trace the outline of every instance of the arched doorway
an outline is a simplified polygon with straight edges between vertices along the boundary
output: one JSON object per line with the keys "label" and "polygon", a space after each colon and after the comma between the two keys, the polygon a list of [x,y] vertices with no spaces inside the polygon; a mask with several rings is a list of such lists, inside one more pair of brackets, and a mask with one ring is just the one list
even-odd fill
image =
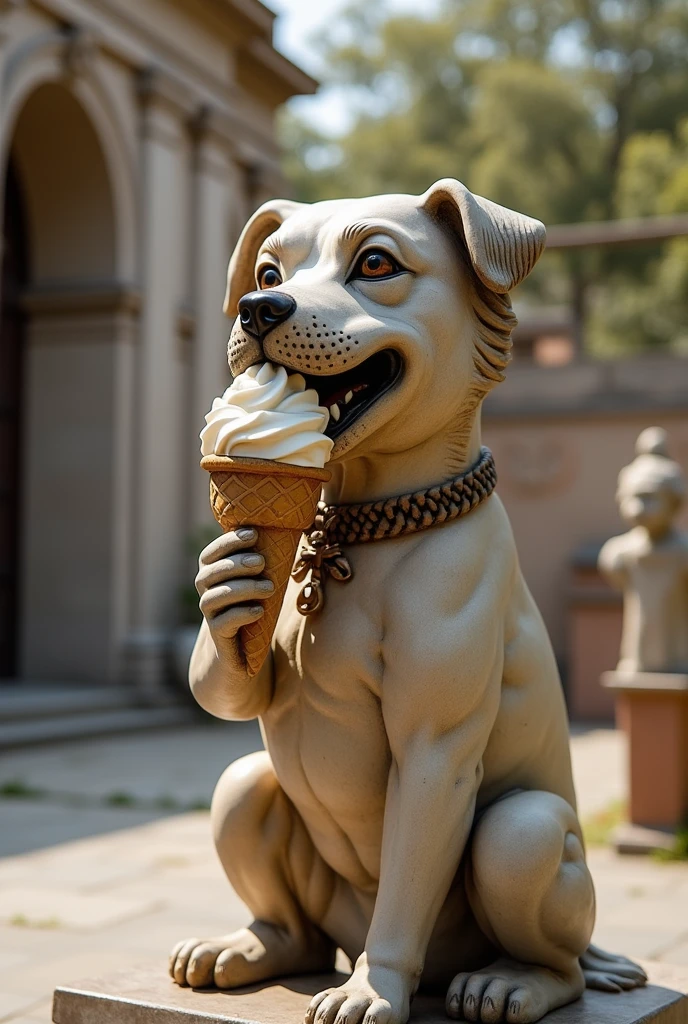
{"label": "arched doorway", "polygon": [[1,292],[0,297],[0,680],[13,677],[16,670],[19,594],[20,503],[19,499],[21,416],[21,400],[23,379],[25,315],[21,305],[21,297],[28,278],[28,247],[24,202],[14,165],[10,162],[7,169],[3,220]]}
{"label": "arched doorway", "polygon": [[[21,192],[24,212],[22,234],[31,257],[15,293],[23,287],[24,356],[21,388],[14,386],[13,422],[22,449],[13,532],[20,523],[21,545],[6,586],[10,608],[2,613],[7,652],[1,671],[31,680],[105,682],[113,677],[117,559],[117,504],[114,497],[120,372],[121,325],[117,280],[117,229],[114,194],[106,159],[93,121],[66,83],[48,82],[37,87],[26,99],[13,126],[6,191],[6,208],[14,207],[7,226],[18,237],[15,197]],[[21,335],[21,319],[16,311],[10,318]]]}

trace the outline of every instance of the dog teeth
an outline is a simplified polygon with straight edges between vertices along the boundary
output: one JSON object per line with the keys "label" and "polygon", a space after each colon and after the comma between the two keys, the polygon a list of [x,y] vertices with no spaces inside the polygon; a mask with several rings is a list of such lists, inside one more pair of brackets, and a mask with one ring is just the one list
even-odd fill
{"label": "dog teeth", "polygon": [[344,399],[344,403],[347,404],[350,402],[353,397],[353,391],[349,391],[346,395]]}
{"label": "dog teeth", "polygon": [[330,408],[330,413],[335,421],[339,421],[341,413],[339,407],[335,402]]}

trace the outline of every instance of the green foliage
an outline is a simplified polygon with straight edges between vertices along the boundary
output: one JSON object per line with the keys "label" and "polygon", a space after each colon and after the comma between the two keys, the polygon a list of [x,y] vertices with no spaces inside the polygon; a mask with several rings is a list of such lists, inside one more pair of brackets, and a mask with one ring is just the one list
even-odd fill
{"label": "green foliage", "polygon": [[[688,352],[688,238],[679,237],[661,246],[651,246],[616,254],[614,261],[608,261],[607,287],[593,306],[590,327],[594,350],[613,354],[653,346]],[[615,206],[619,216],[628,217],[688,213],[688,118],[678,125],[674,136],[666,131],[646,133],[638,132],[628,140],[621,155]]]}
{"label": "green foliage", "polygon": [[[443,175],[461,178],[473,191],[552,223],[681,212],[688,208],[688,87],[685,58],[688,47],[688,6],[684,0],[448,0],[434,17],[390,15],[384,1],[354,0],[317,42],[327,70],[325,83],[345,89],[354,122],[345,135],[332,137],[286,111],[281,124],[286,173],[298,198],[306,201],[398,191],[419,193]],[[533,285],[550,298],[575,276],[578,288],[588,289],[591,308],[590,347],[602,353],[654,345],[687,345],[686,250],[682,239],[663,247],[551,257]]]}
{"label": "green foliage", "polygon": [[672,848],[668,850],[656,850],[653,855],[656,860],[663,861],[684,861],[688,860],[688,823],[679,828],[677,831]]}
{"label": "green foliage", "polygon": [[44,796],[44,791],[35,787],[30,786],[19,779],[10,779],[0,784],[0,798],[5,799],[39,799]]}
{"label": "green foliage", "polygon": [[621,824],[627,820],[627,808],[624,801],[614,801],[607,807],[597,812],[581,824],[585,841],[588,846],[608,845],[612,840],[614,832]]}
{"label": "green foliage", "polygon": [[[600,158],[593,118],[580,97],[561,76],[551,68],[516,59],[486,68],[481,77],[481,89],[475,105],[475,125],[473,131],[477,149],[470,171],[481,192],[512,208],[533,211],[546,222],[570,222],[581,215],[581,196],[594,196]],[[524,173],[529,166],[535,166],[536,173]]]}
{"label": "green foliage", "polygon": [[111,807],[124,807],[129,808],[135,805],[137,799],[132,795],[123,791],[116,791],[107,795],[104,799],[105,804]]}

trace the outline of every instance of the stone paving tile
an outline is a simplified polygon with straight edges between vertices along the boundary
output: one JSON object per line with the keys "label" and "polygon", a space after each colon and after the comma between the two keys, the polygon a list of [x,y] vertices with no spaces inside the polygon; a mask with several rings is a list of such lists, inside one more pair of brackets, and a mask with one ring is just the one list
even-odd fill
{"label": "stone paving tile", "polygon": [[20,951],[5,949],[2,954],[1,966],[3,971],[13,971],[17,968],[25,964],[30,962],[33,956],[33,951],[24,950]]}
{"label": "stone paving tile", "polygon": [[36,1013],[40,1013],[42,1016],[25,1016],[6,1018],[13,1024],[48,1024],[51,1020],[51,1003],[49,1007],[43,1008],[42,1006],[32,1012]]}
{"label": "stone paving tile", "polygon": [[125,861],[115,856],[105,843],[100,843],[101,855],[96,855],[95,848],[79,843],[72,843],[58,847],[19,856],[0,859],[0,888],[26,884],[39,888],[61,886],[74,887],[82,891],[132,880],[141,875],[146,868],[141,862],[129,860]]}
{"label": "stone paving tile", "polygon": [[640,915],[648,930],[667,932],[675,935],[683,932],[685,928],[685,917],[680,907],[676,903],[675,899],[661,899],[637,897],[633,899],[628,899],[609,912],[605,914],[605,922],[609,927],[630,929],[637,928]]}
{"label": "stone paving tile", "polygon": [[230,762],[245,754],[263,747],[257,722],[222,722],[199,713],[198,724],[139,735],[104,737],[9,751],[0,755],[0,784],[12,780],[21,780],[24,784],[49,791],[103,797],[114,792],[123,792],[137,799],[155,800],[164,797],[172,797],[183,803],[209,798],[220,775]]}
{"label": "stone paving tile", "polygon": [[40,928],[58,928],[95,930],[104,928],[120,920],[144,914],[154,908],[161,898],[157,893],[152,897],[148,886],[147,894],[136,892],[112,896],[82,894],[75,890],[43,888],[14,887],[0,890],[0,918],[10,924],[17,922]]}
{"label": "stone paving tile", "polygon": [[53,991],[58,985],[78,982],[86,978],[126,969],[131,966],[132,958],[128,951],[92,950],[81,948],[66,957],[60,950],[53,960],[38,960],[26,971],[17,973],[8,981],[13,995],[23,999],[23,1006],[18,1005],[17,1010],[7,1018],[14,1024],[14,1017],[19,1013],[47,1022],[52,1018],[50,1013]]}
{"label": "stone paving tile", "polygon": [[26,1012],[30,1010],[34,1010],[41,1001],[36,995],[31,996],[15,991],[0,991],[0,1022],[9,1021],[14,1021],[18,1014]]}
{"label": "stone paving tile", "polygon": [[[32,1012],[32,1016],[21,1016],[19,1017],[13,1016],[8,1020],[11,1020],[11,1024],[48,1024],[51,1020],[51,1014],[52,1002],[46,1005],[42,1004]],[[41,1016],[34,1016],[37,1012]]]}
{"label": "stone paving tile", "polygon": [[607,951],[622,954],[631,958],[652,961],[657,958],[657,954],[672,944],[676,937],[676,931],[672,929],[656,929],[638,922],[638,926],[632,930],[627,927],[617,927],[607,924],[604,918],[598,918],[593,937],[593,942]]}
{"label": "stone paving tile", "polygon": [[5,800],[0,801],[0,813],[3,822],[0,832],[0,857],[22,854],[28,850],[35,850],[78,839],[83,836],[93,836],[130,828],[148,821],[169,816],[169,811],[151,809],[65,806],[40,800]]}
{"label": "stone paving tile", "polygon": [[617,730],[606,728],[586,728],[575,725],[572,736],[572,764],[580,814],[583,820],[623,800],[626,793],[626,771],[627,745],[625,735]]}
{"label": "stone paving tile", "polygon": [[684,966],[688,966],[688,933],[685,933],[685,939],[677,944],[669,947],[663,954],[661,959],[676,965]]}

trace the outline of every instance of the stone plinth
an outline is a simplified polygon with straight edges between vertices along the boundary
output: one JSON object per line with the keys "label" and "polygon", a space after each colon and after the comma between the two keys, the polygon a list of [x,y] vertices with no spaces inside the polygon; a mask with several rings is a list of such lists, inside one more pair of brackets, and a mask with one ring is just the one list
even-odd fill
{"label": "stone plinth", "polygon": [[676,673],[622,672],[607,672],[602,675],[602,684],[616,692],[618,725],[628,734],[630,757],[630,821],[634,825],[652,829],[673,830],[684,821],[688,808],[688,675]]}
{"label": "stone plinth", "polygon": [[[312,995],[330,985],[341,983],[342,976],[299,977],[230,993],[181,989],[165,977],[163,962],[153,966],[56,990],[53,1011],[54,1024],[302,1024],[306,1008]],[[652,983],[647,988],[616,994],[586,991],[582,999],[549,1015],[546,1024],[688,1024],[688,971],[661,965],[645,965]],[[447,1024],[442,999],[420,996],[414,1001],[412,1021],[424,1024]]]}

